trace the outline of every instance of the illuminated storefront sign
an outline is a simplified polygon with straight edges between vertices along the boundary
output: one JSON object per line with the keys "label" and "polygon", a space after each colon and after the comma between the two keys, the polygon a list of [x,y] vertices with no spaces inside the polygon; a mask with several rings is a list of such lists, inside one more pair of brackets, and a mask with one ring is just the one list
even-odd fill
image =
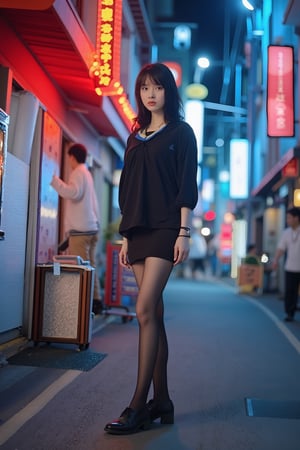
{"label": "illuminated storefront sign", "polygon": [[110,96],[113,103],[122,116],[130,130],[132,124],[132,120],[136,115],[128,99],[120,80],[121,50],[122,24],[122,0],[98,0],[97,37],[96,53],[93,58],[93,62],[90,68],[90,76],[93,80],[95,84],[95,92],[100,96]]}
{"label": "illuminated storefront sign", "polygon": [[300,189],[295,189],[294,192],[294,206],[299,207],[300,207]]}
{"label": "illuminated storefront sign", "polygon": [[293,54],[293,47],[289,46],[268,46],[268,74],[267,97],[267,124],[268,136],[273,137],[290,137],[294,136],[294,87]]}
{"label": "illuminated storefront sign", "polygon": [[124,90],[120,82],[121,39],[122,27],[122,0],[98,0],[97,37],[96,54],[90,70],[90,76],[94,79],[95,85],[95,89],[98,95],[121,95]]}
{"label": "illuminated storefront sign", "polygon": [[203,139],[204,109],[204,105],[202,101],[196,100],[187,100],[185,104],[185,118],[187,122],[192,127],[195,134],[197,144],[198,154],[198,165],[197,182],[199,186],[201,182],[201,172],[200,163],[202,162],[203,154]]}
{"label": "illuminated storefront sign", "polygon": [[222,223],[220,229],[220,246],[219,253],[220,261],[225,264],[227,263],[229,264],[231,259],[232,249],[232,224],[226,223]]}
{"label": "illuminated storefront sign", "polygon": [[293,158],[283,167],[282,172],[282,176],[287,177],[297,177],[299,174],[299,160],[295,158]]}
{"label": "illuminated storefront sign", "polygon": [[230,197],[233,199],[244,199],[248,198],[248,173],[249,155],[248,140],[244,139],[232,139],[230,142]]}

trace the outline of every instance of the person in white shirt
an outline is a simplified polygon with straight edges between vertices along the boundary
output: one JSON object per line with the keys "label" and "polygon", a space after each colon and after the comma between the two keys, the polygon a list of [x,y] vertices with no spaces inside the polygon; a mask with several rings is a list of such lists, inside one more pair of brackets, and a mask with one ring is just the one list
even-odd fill
{"label": "person in white shirt", "polygon": [[[68,151],[69,162],[72,169],[68,184],[54,174],[51,183],[52,186],[62,198],[66,199],[65,222],[65,229],[69,238],[69,254],[79,256],[84,260],[90,261],[91,266],[96,268],[96,249],[99,231],[99,210],[92,176],[85,164],[87,153],[86,148],[80,144],[73,144]],[[99,280],[95,274],[93,304],[93,311],[96,315],[102,312],[103,306],[101,299]]]}
{"label": "person in white shirt", "polygon": [[197,229],[192,232],[191,236],[191,240],[189,258],[192,275],[194,279],[200,279],[199,277],[205,275],[205,263],[207,256],[207,243],[205,239],[200,230]]}
{"label": "person in white shirt", "polygon": [[294,316],[297,309],[300,281],[300,208],[293,207],[287,210],[286,219],[288,227],[283,232],[279,241],[272,266],[273,270],[277,269],[278,266],[278,262],[282,255],[286,254],[285,269],[285,291],[284,295],[285,309],[286,314],[285,321],[290,322],[294,321]]}

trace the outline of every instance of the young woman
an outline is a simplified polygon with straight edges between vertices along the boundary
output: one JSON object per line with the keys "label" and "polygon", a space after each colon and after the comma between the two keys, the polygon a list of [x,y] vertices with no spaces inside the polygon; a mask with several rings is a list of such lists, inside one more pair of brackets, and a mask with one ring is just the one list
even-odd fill
{"label": "young woman", "polygon": [[[135,391],[128,407],[124,410],[119,418],[107,424],[104,430],[112,434],[129,434],[148,427],[151,422],[159,418],[162,423],[174,424],[174,407],[169,395],[167,377],[168,346],[163,317],[164,313],[163,292],[173,267],[186,260],[189,253],[190,215],[197,202],[198,194],[196,179],[197,167],[197,150],[195,137],[191,127],[181,117],[181,102],[173,75],[166,65],[156,63],[145,66],[137,77],[135,91],[138,113],[132,132],[128,139],[123,170],[120,182],[119,201],[122,218],[119,231],[123,238],[119,259],[121,265],[132,267],[139,289],[136,307],[136,312],[139,328],[138,372]],[[146,403],[151,383],[153,381],[153,399]]]}

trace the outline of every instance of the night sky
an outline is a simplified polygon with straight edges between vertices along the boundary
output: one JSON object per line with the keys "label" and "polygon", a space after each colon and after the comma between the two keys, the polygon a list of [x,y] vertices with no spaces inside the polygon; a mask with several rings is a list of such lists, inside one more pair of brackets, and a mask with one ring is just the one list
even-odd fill
{"label": "night sky", "polygon": [[[245,9],[241,4],[241,0],[208,0],[204,1],[184,0],[174,0],[174,21],[197,23],[198,29],[192,31],[192,57],[193,61],[192,66],[196,64],[198,56],[207,56],[211,62],[211,66],[206,71],[202,79],[202,83],[208,87],[209,93],[207,101],[219,102],[223,79],[223,70],[222,63],[226,58],[226,54],[231,51],[234,33],[237,22],[240,19],[245,30],[246,18],[246,13]],[[229,37],[229,48],[224,52],[224,46],[225,12],[226,12],[230,30]],[[240,44],[241,48],[240,53],[242,52],[244,37],[244,32],[241,37]]]}

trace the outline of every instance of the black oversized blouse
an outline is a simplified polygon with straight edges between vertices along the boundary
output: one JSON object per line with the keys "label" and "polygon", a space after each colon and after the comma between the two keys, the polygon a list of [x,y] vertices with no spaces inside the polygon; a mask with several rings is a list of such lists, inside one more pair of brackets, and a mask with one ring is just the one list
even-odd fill
{"label": "black oversized blouse", "polygon": [[120,180],[119,193],[119,203],[122,217],[119,229],[121,235],[129,237],[132,229],[137,227],[156,228],[179,228],[181,219],[180,208],[186,207],[192,210],[196,205],[198,197],[197,180],[197,147],[194,133],[190,125],[183,121],[169,123],[160,130],[145,139],[135,132],[129,136],[125,153],[124,164]]}

